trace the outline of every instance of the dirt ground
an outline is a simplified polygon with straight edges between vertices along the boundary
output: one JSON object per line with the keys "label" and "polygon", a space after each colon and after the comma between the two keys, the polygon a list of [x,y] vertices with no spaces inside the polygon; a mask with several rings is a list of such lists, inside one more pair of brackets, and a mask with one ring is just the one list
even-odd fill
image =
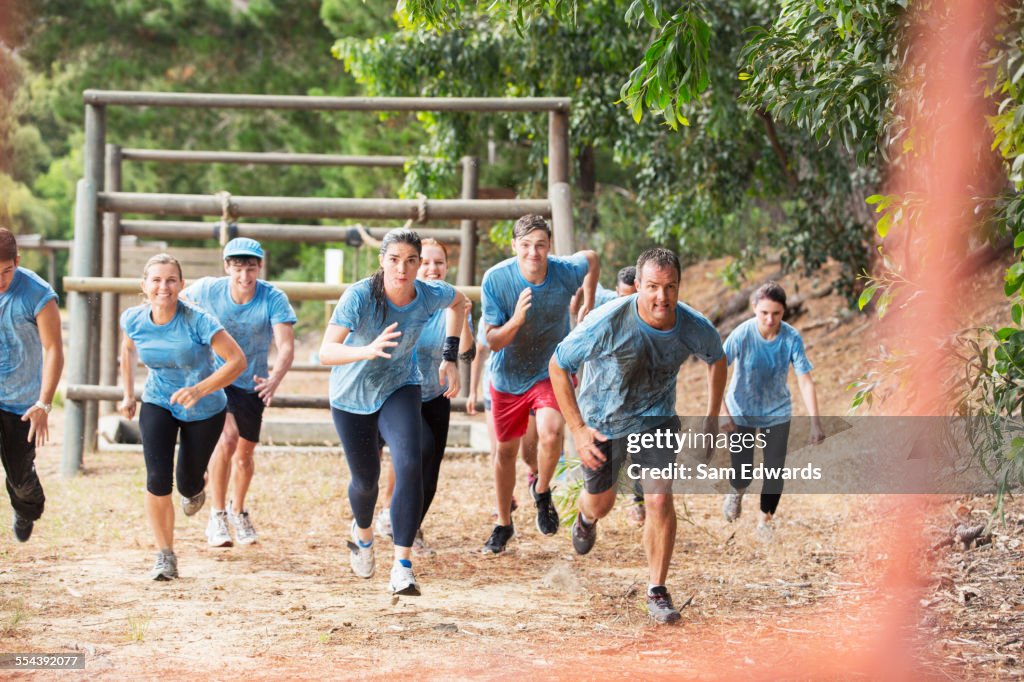
{"label": "dirt ground", "polygon": [[[899,677],[1020,677],[1024,505],[1013,499],[990,544],[975,549],[927,551],[961,504],[983,518],[992,500],[835,495],[785,496],[772,543],[756,540],[752,510],[731,526],[722,520],[718,495],[677,496],[678,535],[668,585],[684,617],[677,627],[655,627],[647,617],[642,597],[647,579],[640,531],[626,519],[625,501],[601,524],[596,548],[584,558],[574,555],[566,529],[549,539],[534,529],[531,504],[515,513],[517,535],[504,556],[485,556],[479,551],[490,530],[491,472],[484,455],[448,458],[424,533],[437,554],[414,560],[424,596],[394,600],[386,591],[391,544],[378,540],[376,576],[364,581],[351,575],[345,543],[351,516],[345,496],[348,471],[339,450],[268,447],[260,451],[249,506],[262,541],[249,548],[209,549],[203,534],[208,511],[175,521],[181,579],[163,584],[146,579],[154,551],[143,513],[144,469],[141,454],[89,453],[82,476],[60,478],[62,415],[54,410],[55,443],[41,450],[38,465],[48,497],[47,510],[29,544],[17,544],[9,532],[0,533],[0,652],[85,652],[90,679],[136,678],[379,679],[403,676],[424,679],[586,678],[667,679],[797,678],[808,679]],[[838,298],[812,299],[797,328],[824,322],[805,335],[824,414],[844,415],[851,396],[844,390],[872,355],[872,328],[864,316],[843,321]],[[682,295],[699,309],[717,294],[714,262],[687,272]],[[1005,310],[999,280],[992,276],[976,281],[977,321],[996,323]],[[679,411],[703,409],[705,370],[688,363],[679,383]],[[324,375],[294,375],[285,382],[289,393],[323,391]],[[0,677],[63,677],[80,673],[0,673]]]}

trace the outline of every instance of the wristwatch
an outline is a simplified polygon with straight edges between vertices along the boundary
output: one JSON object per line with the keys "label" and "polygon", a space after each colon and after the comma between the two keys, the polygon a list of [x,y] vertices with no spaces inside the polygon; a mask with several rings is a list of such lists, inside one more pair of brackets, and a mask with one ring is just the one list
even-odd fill
{"label": "wristwatch", "polygon": [[52,407],[52,403],[45,403],[39,400],[34,404],[34,407],[38,408],[44,411],[46,414],[50,414]]}

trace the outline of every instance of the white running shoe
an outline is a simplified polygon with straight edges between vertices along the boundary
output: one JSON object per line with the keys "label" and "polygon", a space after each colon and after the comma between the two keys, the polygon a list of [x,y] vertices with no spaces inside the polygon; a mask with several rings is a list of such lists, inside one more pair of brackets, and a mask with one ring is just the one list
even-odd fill
{"label": "white running shoe", "polygon": [[758,540],[766,544],[771,543],[774,538],[774,525],[772,515],[767,513],[761,512],[757,528],[755,533]]}
{"label": "white running shoe", "polygon": [[233,503],[229,502],[227,506],[227,515],[235,532],[236,537],[239,545],[249,545],[258,542],[258,536],[250,519],[249,512],[244,510],[240,514],[235,514],[233,510]]}
{"label": "white running shoe", "polygon": [[381,536],[385,536],[389,538],[393,538],[393,534],[389,508],[382,508],[377,517],[375,524],[375,530],[377,535]]}
{"label": "white running shoe", "polygon": [[355,575],[362,578],[371,578],[375,570],[374,549],[372,544],[368,547],[362,547],[359,543],[359,538],[357,532],[357,525],[354,519],[351,526],[351,535],[352,539],[347,543],[350,550],[350,565]]}
{"label": "white running shoe", "polygon": [[206,530],[206,536],[210,547],[231,547],[233,544],[227,525],[228,516],[226,511],[211,510],[210,518]]}
{"label": "white running shoe", "polygon": [[390,587],[392,594],[396,595],[411,596],[420,596],[421,592],[411,567],[405,567],[396,559],[391,569],[390,582]]}
{"label": "white running shoe", "polygon": [[746,489],[735,490],[725,495],[723,502],[723,515],[726,521],[731,522],[735,521],[740,516],[742,509],[742,499]]}

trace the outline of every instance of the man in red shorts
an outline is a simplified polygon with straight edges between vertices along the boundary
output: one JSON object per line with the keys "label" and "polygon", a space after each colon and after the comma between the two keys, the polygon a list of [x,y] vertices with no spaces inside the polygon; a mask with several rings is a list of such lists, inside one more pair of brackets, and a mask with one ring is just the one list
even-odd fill
{"label": "man in red shorts", "polygon": [[539,438],[538,459],[538,476],[531,486],[530,492],[537,506],[537,527],[544,535],[555,535],[560,523],[551,497],[550,483],[562,448],[564,424],[548,375],[548,363],[556,346],[569,332],[568,304],[576,290],[583,286],[583,299],[578,316],[581,321],[592,308],[599,272],[598,257],[593,251],[581,251],[569,257],[550,257],[551,231],[544,217],[526,214],[515,223],[513,245],[515,256],[496,265],[485,273],[482,284],[483,321],[487,329],[487,342],[491,349],[491,386],[492,410],[498,447],[495,469],[495,480],[498,516],[497,524],[485,545],[485,551],[501,553],[514,533],[511,515],[511,502],[515,480],[516,455],[532,409],[535,413]]}

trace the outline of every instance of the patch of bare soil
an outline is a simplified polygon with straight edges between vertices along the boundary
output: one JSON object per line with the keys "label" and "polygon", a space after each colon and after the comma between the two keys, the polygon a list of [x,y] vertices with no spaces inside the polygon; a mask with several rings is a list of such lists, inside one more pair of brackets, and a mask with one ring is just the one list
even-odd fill
{"label": "patch of bare soil", "polygon": [[[44,450],[40,467],[50,502],[31,542],[19,546],[8,533],[0,539],[0,632],[4,651],[85,651],[89,676],[106,678],[244,674],[253,677],[358,678],[411,674],[427,678],[574,675],[589,669],[598,675],[681,674],[704,678],[775,667],[805,645],[808,619],[849,609],[852,624],[867,631],[873,619],[856,606],[879,597],[877,584],[862,568],[873,560],[856,542],[862,499],[803,495],[787,498],[774,543],[756,541],[750,515],[732,527],[720,519],[718,496],[681,498],[679,532],[670,582],[677,604],[687,603],[681,628],[660,628],[649,623],[643,601],[646,573],[640,533],[619,511],[601,523],[599,542],[590,556],[576,557],[564,532],[550,539],[536,532],[528,509],[516,513],[518,535],[505,555],[493,557],[478,552],[490,529],[491,477],[485,458],[465,456],[445,463],[439,497],[424,529],[437,554],[415,561],[425,596],[394,601],[386,590],[390,543],[378,540],[378,572],[370,581],[351,575],[345,544],[349,513],[345,499],[346,469],[340,453],[300,452],[261,455],[251,508],[262,542],[247,548],[209,549],[204,541],[205,510],[190,520],[178,514],[175,534],[181,579],[163,584],[146,579],[154,555],[142,508],[144,469],[139,456],[114,453],[91,454],[85,473],[71,480],[58,478],[56,448]],[[770,638],[779,645],[759,652],[750,638]],[[821,632],[817,640],[840,642],[838,633]]]}
{"label": "patch of bare soil", "polygon": [[1016,499],[1001,518],[990,524],[990,513],[995,503],[992,497],[973,497],[954,500],[940,500],[928,516],[927,535],[932,546],[927,558],[931,561],[928,586],[919,603],[918,627],[924,650],[923,661],[927,669],[956,670],[963,678],[986,677],[1024,678],[1024,508]]}

